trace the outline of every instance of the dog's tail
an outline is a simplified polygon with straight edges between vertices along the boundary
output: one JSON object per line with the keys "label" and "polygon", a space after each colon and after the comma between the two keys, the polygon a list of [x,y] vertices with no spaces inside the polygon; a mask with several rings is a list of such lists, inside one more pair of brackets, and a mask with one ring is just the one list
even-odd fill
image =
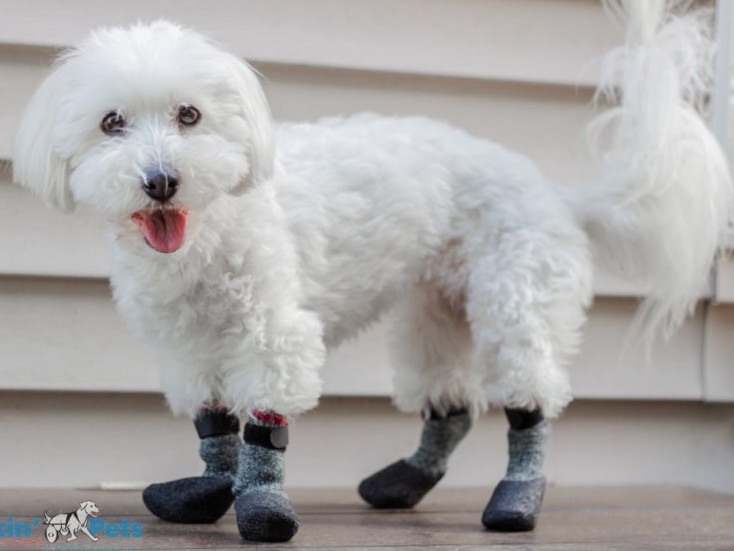
{"label": "dog's tail", "polygon": [[48,524],[51,522],[51,518],[48,514],[48,509],[46,509],[43,514],[44,514],[45,519],[44,524]]}
{"label": "dog's tail", "polygon": [[608,13],[627,22],[626,43],[605,58],[597,97],[616,105],[597,117],[590,127],[592,137],[602,152],[603,181],[579,193],[564,193],[589,233],[597,262],[616,274],[645,281],[647,293],[639,309],[633,330],[642,343],[650,344],[658,333],[668,338],[691,311],[709,280],[712,262],[723,242],[734,200],[727,158],[702,116],[702,107],[712,81],[713,66],[712,11],[704,9],[691,10],[691,0],[603,0]]}

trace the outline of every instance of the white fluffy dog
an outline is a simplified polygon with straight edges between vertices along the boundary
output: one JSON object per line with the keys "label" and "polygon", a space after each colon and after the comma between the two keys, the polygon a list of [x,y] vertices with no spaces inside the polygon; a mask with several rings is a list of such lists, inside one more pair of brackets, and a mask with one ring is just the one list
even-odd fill
{"label": "white fluffy dog", "polygon": [[217,403],[237,414],[268,411],[287,417],[299,414],[318,404],[325,350],[359,333],[391,308],[396,312],[392,341],[396,355],[395,402],[402,410],[431,412],[439,418],[459,406],[476,415],[490,404],[556,416],[572,398],[564,364],[576,348],[591,296],[593,254],[619,273],[645,275],[652,291],[642,308],[645,327],[675,326],[691,308],[705,282],[729,213],[731,190],[725,158],[695,111],[707,65],[698,54],[701,45],[679,37],[705,39],[699,15],[670,18],[657,1],[635,14],[647,29],[632,29],[628,45],[612,58],[607,90],[619,91],[620,106],[603,116],[610,148],[600,183],[580,190],[551,186],[528,158],[440,122],[418,117],[396,118],[367,114],[273,128],[266,99],[251,67],[199,34],[165,22],[99,30],[64,56],[31,100],[18,129],[13,158],[15,179],[46,201],[66,210],[85,202],[109,220],[113,235],[112,283],[118,308],[137,336],[155,345],[161,358],[163,388],[173,411],[196,416],[202,405]]}

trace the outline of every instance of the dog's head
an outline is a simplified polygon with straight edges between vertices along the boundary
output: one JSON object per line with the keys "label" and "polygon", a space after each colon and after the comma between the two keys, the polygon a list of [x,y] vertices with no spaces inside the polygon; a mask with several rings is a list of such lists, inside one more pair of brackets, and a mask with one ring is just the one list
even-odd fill
{"label": "dog's head", "polygon": [[80,510],[84,511],[88,515],[93,517],[97,517],[100,511],[98,507],[96,506],[94,502],[90,501],[85,501],[80,504]]}
{"label": "dog's head", "polygon": [[13,154],[14,179],[48,202],[67,211],[77,202],[87,203],[119,227],[118,233],[148,244],[154,250],[168,254],[186,244],[188,213],[202,213],[214,200],[229,194],[239,194],[254,184],[270,177],[273,169],[272,127],[268,106],[255,73],[246,63],[197,33],[160,20],[151,24],[98,30],[77,47],[59,57],[56,67],[31,98],[16,135]]}

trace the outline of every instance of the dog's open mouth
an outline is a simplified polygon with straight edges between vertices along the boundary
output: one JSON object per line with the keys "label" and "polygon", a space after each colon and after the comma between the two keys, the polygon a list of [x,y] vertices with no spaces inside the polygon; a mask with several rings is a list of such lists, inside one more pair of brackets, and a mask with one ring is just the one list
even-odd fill
{"label": "dog's open mouth", "polygon": [[152,248],[161,253],[172,253],[181,248],[184,242],[188,212],[182,209],[168,208],[142,210],[133,214],[131,218],[141,231],[147,244]]}

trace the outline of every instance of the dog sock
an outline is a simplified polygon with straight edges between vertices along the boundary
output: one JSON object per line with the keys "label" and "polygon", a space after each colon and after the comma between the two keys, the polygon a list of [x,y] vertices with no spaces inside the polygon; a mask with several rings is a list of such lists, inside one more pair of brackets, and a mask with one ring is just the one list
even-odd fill
{"label": "dog sock", "polygon": [[238,467],[233,490],[236,497],[235,506],[238,529],[242,538],[249,541],[268,542],[284,542],[290,540],[296,533],[299,525],[297,516],[283,488],[284,476],[284,454],[288,441],[288,423],[287,418],[268,412],[253,412],[244,430],[244,443],[241,447]]}
{"label": "dog sock", "polygon": [[545,490],[546,480],[542,473],[542,467],[550,428],[539,409],[533,411],[506,409],[506,414],[511,427],[508,432],[509,452],[509,460],[506,474],[495,489],[482,515],[482,523],[489,530],[507,532],[528,531],[534,528],[538,517]]}
{"label": "dog sock", "polygon": [[238,456],[241,443],[239,436],[239,420],[225,411],[207,408],[201,410],[194,423],[200,438],[199,454],[206,466],[202,476],[192,477],[151,485],[143,491],[143,500],[150,512],[163,520],[180,523],[213,523],[224,515],[234,500],[232,493],[233,480],[237,469]]}
{"label": "dog sock", "polygon": [[358,489],[360,496],[368,503],[377,508],[409,508],[414,506],[439,482],[446,472],[448,458],[471,427],[471,418],[465,409],[448,412],[444,417],[432,411],[429,418],[425,420],[419,447],[412,456],[398,461],[379,471],[361,482]]}

